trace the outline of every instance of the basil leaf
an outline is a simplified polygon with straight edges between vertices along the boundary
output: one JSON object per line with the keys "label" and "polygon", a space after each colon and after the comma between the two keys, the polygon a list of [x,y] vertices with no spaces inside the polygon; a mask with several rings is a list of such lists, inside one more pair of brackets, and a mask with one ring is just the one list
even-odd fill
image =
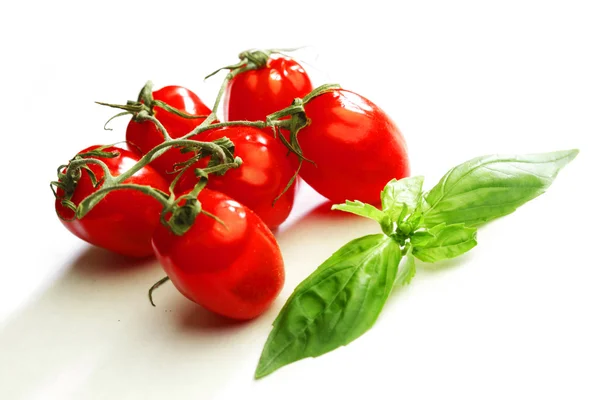
{"label": "basil leaf", "polygon": [[426,247],[427,243],[432,240],[435,239],[435,235],[431,232],[438,227],[445,226],[445,224],[441,224],[436,227],[432,228],[428,230],[420,231],[415,232],[410,235],[410,244],[413,246]]}
{"label": "basil leaf", "polygon": [[398,245],[391,239],[381,234],[364,236],[348,243],[337,251],[295,289],[278,316],[265,345],[255,373],[256,379],[265,376],[285,365],[307,357],[315,357],[347,344],[360,336],[374,324],[394,284],[402,253]]}
{"label": "basil leaf", "polygon": [[426,208],[424,212],[424,227],[432,227],[444,222],[448,224],[463,223],[469,226],[477,226],[494,219],[511,213],[524,203],[544,193],[562,168],[577,156],[579,150],[569,150],[549,153],[509,156],[492,155],[475,158],[450,170],[426,196]]}
{"label": "basil leaf", "polygon": [[369,204],[366,204],[358,200],[354,201],[350,201],[346,200],[345,204],[336,204],[332,206],[332,210],[339,210],[351,213],[357,215],[369,218],[381,223],[385,219],[386,215],[383,211]]}
{"label": "basil leaf", "polygon": [[427,232],[429,236],[425,235],[411,236],[411,243],[414,247],[413,252],[414,256],[425,262],[433,262],[456,257],[470,250],[477,244],[476,237],[477,229],[460,224],[447,225],[443,223],[431,229]]}
{"label": "basil leaf", "polygon": [[393,222],[398,222],[399,218],[412,213],[416,210],[421,200],[421,194],[424,176],[413,176],[415,177],[404,178],[400,180],[393,179],[385,186],[381,194],[382,209],[390,218]]}
{"label": "basil leaf", "polygon": [[412,253],[413,247],[409,244],[407,248],[407,252],[403,258],[398,269],[398,273],[396,279],[396,284],[401,286],[409,284],[416,273],[416,268],[414,256]]}

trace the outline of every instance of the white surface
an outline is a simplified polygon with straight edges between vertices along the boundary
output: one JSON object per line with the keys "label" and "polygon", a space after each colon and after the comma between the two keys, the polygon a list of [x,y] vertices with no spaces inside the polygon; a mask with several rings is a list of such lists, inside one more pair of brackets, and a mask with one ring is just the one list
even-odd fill
{"label": "white surface", "polygon": [[[160,2],[27,2],[0,4],[2,145],[0,152],[3,284],[0,293],[0,399],[302,399],[395,397],[410,399],[600,398],[600,351],[597,183],[600,124],[600,15],[595,1],[413,2],[215,2],[211,4]],[[393,294],[375,327],[354,343],[319,358],[294,363],[257,382],[251,376],[275,315],[295,286],[323,260],[348,240],[378,230],[372,222],[313,211],[322,200],[304,186],[293,219],[277,234],[288,270],[284,291],[270,311],[251,323],[231,324],[194,306],[168,285],[157,294],[158,308],[148,306],[145,290],[162,275],[156,262],[133,265],[73,238],[56,220],[49,184],[56,167],[86,145],[122,140],[126,119],[113,123],[114,132],[103,132],[102,125],[112,112],[94,104],[94,100],[118,102],[133,98],[148,78],[158,86],[181,83],[211,102],[220,79],[202,83],[202,76],[235,60],[237,52],[250,47],[287,47],[314,45],[302,54],[319,69],[312,70],[315,83],[337,82],[370,98],[392,115],[408,140],[414,173],[424,175],[430,188],[448,168],[475,156],[490,153],[528,153],[580,147],[581,155],[560,174],[548,193],[480,231],[479,244],[471,253],[432,271],[420,266],[412,285]]]}

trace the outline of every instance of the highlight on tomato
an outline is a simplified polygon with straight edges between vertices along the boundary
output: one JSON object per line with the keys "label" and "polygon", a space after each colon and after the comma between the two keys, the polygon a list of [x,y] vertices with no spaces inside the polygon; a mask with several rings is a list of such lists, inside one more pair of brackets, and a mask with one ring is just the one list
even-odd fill
{"label": "highlight on tomato", "polygon": [[[57,185],[55,207],[61,222],[71,233],[93,245],[127,256],[144,257],[152,255],[151,237],[158,225],[163,207],[156,199],[137,190],[127,188],[111,191],[82,218],[76,218],[75,208],[83,200],[98,190],[100,185],[106,178],[103,168],[97,164],[85,160],[101,160],[107,167],[110,174],[115,177],[126,171],[141,159],[134,153],[123,148],[92,146],[80,151],[77,157],[66,166],[62,166],[58,181],[53,183]],[[169,187],[165,179],[147,164],[129,178],[123,184],[146,185],[168,194]]]}
{"label": "highlight on tomato", "polygon": [[274,236],[268,228],[254,212],[225,194],[204,188],[197,197],[202,210],[196,217],[194,222],[184,234],[178,235],[164,225],[159,226],[151,240],[155,254],[166,273],[177,289],[190,300],[216,313],[233,319],[244,320],[255,318],[266,310],[273,302],[283,287],[285,275],[282,256]]}

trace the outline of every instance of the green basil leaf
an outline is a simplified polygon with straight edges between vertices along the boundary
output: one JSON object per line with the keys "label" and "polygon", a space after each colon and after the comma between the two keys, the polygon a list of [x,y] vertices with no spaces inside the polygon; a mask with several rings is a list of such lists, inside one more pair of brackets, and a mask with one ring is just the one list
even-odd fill
{"label": "green basil leaf", "polygon": [[476,237],[477,229],[460,224],[447,225],[444,222],[428,231],[429,236],[423,234],[411,236],[411,243],[414,247],[413,252],[414,256],[425,262],[433,262],[456,257],[470,250],[477,244]]}
{"label": "green basil leaf", "polygon": [[385,213],[381,210],[369,204],[366,204],[358,200],[354,201],[350,201],[346,200],[345,204],[336,204],[332,206],[332,210],[338,210],[348,212],[357,215],[372,219],[376,221],[381,223],[385,218]]}
{"label": "green basil leaf", "polygon": [[265,345],[255,373],[256,379],[265,376],[285,365],[307,357],[316,357],[349,343],[360,336],[372,326],[380,313],[394,284],[402,253],[398,245],[391,239],[381,234],[364,236],[348,243],[337,251],[295,289],[278,316]]}
{"label": "green basil leaf", "polygon": [[416,273],[415,257],[412,253],[414,248],[409,244],[407,248],[407,251],[400,264],[397,275],[396,280],[396,284],[403,286],[409,284]]}
{"label": "green basil leaf", "polygon": [[[413,247],[417,246],[422,247],[426,247],[427,243],[432,240],[435,239],[435,235],[431,232],[435,227],[428,230],[419,231],[415,232],[410,235],[410,243]],[[445,226],[445,224],[439,224],[438,226]]]}
{"label": "green basil leaf", "polygon": [[568,150],[549,153],[509,156],[492,155],[475,158],[450,170],[426,196],[423,227],[432,227],[444,222],[448,224],[464,223],[468,226],[477,226],[494,219],[511,213],[523,204],[542,194],[551,184],[561,169],[577,156],[579,150]]}
{"label": "green basil leaf", "polygon": [[386,185],[381,193],[382,210],[388,215],[393,222],[398,222],[400,216],[404,217],[405,215],[413,213],[418,207],[421,200],[421,195],[424,176],[413,176],[399,180],[393,179]]}

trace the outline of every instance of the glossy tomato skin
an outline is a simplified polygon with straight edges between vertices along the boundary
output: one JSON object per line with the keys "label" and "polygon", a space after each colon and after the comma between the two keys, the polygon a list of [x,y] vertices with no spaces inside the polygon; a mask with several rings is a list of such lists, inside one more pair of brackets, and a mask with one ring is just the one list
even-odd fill
{"label": "glossy tomato skin", "polygon": [[244,120],[255,121],[259,120],[264,121],[266,116],[289,106],[295,98],[304,96],[313,90],[312,84],[303,67],[291,58],[274,54],[269,57],[267,64],[264,68],[244,72],[236,76],[228,83],[224,97],[224,115],[226,121]]}
{"label": "glossy tomato skin", "polygon": [[346,200],[359,200],[366,203],[380,204],[380,191],[393,178],[402,179],[410,174],[408,155],[405,140],[399,129],[383,110],[362,96],[347,90],[337,89],[318,96],[305,105],[306,113],[310,121],[308,126],[301,129],[298,135],[298,140],[305,157],[315,162],[317,166],[304,162],[299,175],[319,193],[336,203],[342,203]]}
{"label": "glossy tomato skin", "polygon": [[218,217],[225,225],[206,215],[200,213],[190,229],[182,236],[175,235],[168,228],[161,225],[154,234],[152,242],[156,256],[176,288],[189,299],[216,313],[233,319],[244,320],[255,318],[269,307],[282,289],[285,275],[282,256],[274,237],[265,224],[249,209],[222,193],[204,189],[198,198],[202,204],[202,209]]}
{"label": "glossy tomato skin", "polygon": [[[192,115],[203,116],[208,116],[211,111],[196,94],[186,88],[179,86],[167,86],[153,92],[153,98],[164,102],[173,107]],[[126,137],[128,148],[132,151],[142,156],[158,145],[164,142],[163,136],[152,121],[137,122],[132,119],[127,126]],[[153,114],[163,125],[172,138],[180,138],[191,131],[204,120],[204,118],[190,119],[178,116],[155,105]],[[151,166],[170,182],[175,176],[172,172],[174,164],[187,160],[190,155],[184,155],[177,149],[171,149],[152,162]]]}
{"label": "glossy tomato skin", "polygon": [[[284,222],[290,214],[294,201],[297,185],[297,181],[273,204],[274,200],[283,192],[288,183],[294,176],[297,159],[295,155],[289,154],[283,145],[270,134],[256,128],[243,126],[234,126],[203,132],[202,137],[204,141],[212,141],[226,136],[235,144],[235,155],[240,157],[244,161],[240,167],[228,170],[224,175],[211,175],[208,181],[208,188],[224,193],[253,210],[266,224],[269,228],[274,229]],[[178,187],[179,192],[191,189],[197,181],[191,167],[183,176]],[[196,167],[205,167],[208,162],[208,158],[200,161]]]}
{"label": "glossy tomato skin", "polygon": [[[56,199],[55,208],[64,226],[76,236],[92,244],[126,256],[137,257],[144,257],[152,255],[151,237],[159,222],[162,205],[155,199],[138,191],[129,189],[120,189],[109,193],[86,215],[81,219],[73,219],[74,215],[73,211],[61,205],[60,200]],[[118,151],[120,155],[114,158],[100,158],[107,166],[112,175],[115,176],[127,170],[140,158],[129,150],[113,147],[104,150],[109,152]],[[133,184],[146,185],[168,192],[168,185],[164,178],[148,165],[124,182]],[[71,199],[75,204],[79,204],[85,197],[96,191],[88,174],[83,172]],[[97,178],[101,179],[104,175],[101,167],[93,164],[88,164],[89,168],[94,172]],[[82,151],[81,153],[89,151],[99,146],[93,146]],[[57,195],[62,195],[60,188]]]}

